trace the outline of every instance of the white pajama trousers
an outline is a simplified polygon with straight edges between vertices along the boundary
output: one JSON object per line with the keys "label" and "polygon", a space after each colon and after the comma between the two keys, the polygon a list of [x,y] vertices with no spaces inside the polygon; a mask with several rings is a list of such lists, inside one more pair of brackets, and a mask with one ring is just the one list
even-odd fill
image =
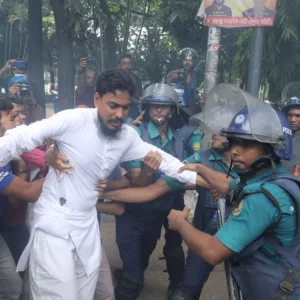
{"label": "white pajama trousers", "polygon": [[99,267],[91,274],[87,277],[82,263],[78,256],[74,245],[71,239],[64,239],[52,236],[37,229],[35,232],[34,238],[30,254],[29,265],[30,287],[30,300],[93,300],[96,285],[98,277]]}

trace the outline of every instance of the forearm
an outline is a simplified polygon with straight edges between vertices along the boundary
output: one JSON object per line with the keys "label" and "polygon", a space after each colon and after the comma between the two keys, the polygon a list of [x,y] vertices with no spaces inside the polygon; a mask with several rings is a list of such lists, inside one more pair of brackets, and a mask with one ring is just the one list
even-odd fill
{"label": "forearm", "polygon": [[113,202],[98,202],[96,206],[98,212],[103,214],[114,215],[120,216],[124,214],[125,210],[125,204],[121,203]]}
{"label": "forearm", "polygon": [[44,178],[38,180],[31,183],[29,183],[17,177],[15,177],[13,181],[2,191],[1,195],[5,196],[6,198],[15,199],[20,199],[20,201],[25,202],[35,202],[39,197],[42,191],[42,187],[44,182]]}
{"label": "forearm", "polygon": [[193,227],[194,226],[185,220],[181,220],[180,226],[178,231],[182,238],[188,246],[195,254],[203,259],[208,263],[212,265],[217,265],[229,257],[224,253],[224,254],[215,250],[219,247],[215,245],[220,243],[215,236],[210,235],[200,231]]}
{"label": "forearm", "polygon": [[129,180],[124,176],[123,175],[122,179],[118,180],[110,180],[108,181],[105,189],[108,190],[116,190],[123,189],[129,187]]}
{"label": "forearm", "polygon": [[206,183],[210,186],[204,186],[209,188],[213,188],[221,192],[228,192],[229,190],[229,184],[233,178],[229,176],[227,179],[227,175],[223,173],[216,171],[201,164],[197,164],[197,175],[198,173],[197,181],[197,185],[203,186],[201,185]]}
{"label": "forearm", "polygon": [[6,69],[8,68],[4,67],[0,69],[0,77],[4,75],[4,73],[8,70]]}
{"label": "forearm", "polygon": [[198,174],[197,175],[196,182],[197,186],[199,186],[210,189],[211,187],[211,185],[202,177]]}
{"label": "forearm", "polygon": [[[31,183],[27,183],[31,185],[30,186],[24,193],[24,196],[22,200],[24,200],[27,202],[33,202],[37,201],[40,196],[42,192],[43,185],[45,180],[45,178],[42,178]],[[26,196],[26,200],[25,198]]]}
{"label": "forearm", "polygon": [[149,183],[150,179],[148,175],[141,173],[139,176],[131,178],[130,183],[132,187],[144,187],[148,185],[149,185]]}
{"label": "forearm", "polygon": [[160,181],[146,187],[141,187],[131,188],[114,191],[104,192],[103,197],[103,198],[127,203],[142,203],[151,201],[171,191],[171,190],[164,180],[160,180]]}

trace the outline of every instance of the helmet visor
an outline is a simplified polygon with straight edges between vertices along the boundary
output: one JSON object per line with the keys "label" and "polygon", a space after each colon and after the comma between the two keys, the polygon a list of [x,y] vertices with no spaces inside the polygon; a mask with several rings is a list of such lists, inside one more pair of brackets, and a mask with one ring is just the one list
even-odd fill
{"label": "helmet visor", "polygon": [[287,102],[286,101],[294,97],[296,97],[300,99],[300,82],[294,82],[289,84],[283,89],[281,97],[282,106],[283,105]]}
{"label": "helmet visor", "polygon": [[[238,126],[244,122],[245,118],[249,118],[250,131],[256,141],[270,144],[277,143],[283,139],[283,129],[278,116],[273,108],[268,104],[246,92],[230,84],[219,84],[212,89],[207,98],[204,110],[204,121],[209,128],[218,134],[223,130],[227,131],[229,126],[236,125]],[[248,110],[248,115],[238,113],[244,108]]]}

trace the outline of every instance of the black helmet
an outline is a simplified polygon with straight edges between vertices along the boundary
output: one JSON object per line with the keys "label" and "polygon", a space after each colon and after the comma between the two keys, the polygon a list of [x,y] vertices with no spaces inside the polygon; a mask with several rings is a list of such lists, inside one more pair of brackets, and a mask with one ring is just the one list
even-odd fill
{"label": "black helmet", "polygon": [[193,69],[196,65],[198,60],[198,53],[192,48],[185,48],[179,51],[179,59],[182,65],[182,61],[185,59],[188,59],[193,61]]}
{"label": "black helmet", "polygon": [[281,103],[282,101],[282,112],[285,114],[287,114],[289,109],[290,109],[294,107],[300,109],[300,82],[293,82],[295,83],[291,83],[284,88],[282,92]]}

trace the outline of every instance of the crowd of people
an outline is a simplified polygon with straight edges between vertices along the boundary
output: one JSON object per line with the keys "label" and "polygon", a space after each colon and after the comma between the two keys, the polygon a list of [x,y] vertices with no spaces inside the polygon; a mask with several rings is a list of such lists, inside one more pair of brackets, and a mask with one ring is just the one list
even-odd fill
{"label": "crowd of people", "polygon": [[[234,86],[226,84],[217,85],[208,96],[202,114],[194,70],[199,56],[193,48],[184,48],[179,53],[180,69],[169,72],[164,83],[153,83],[143,90],[141,81],[132,69],[133,62],[130,53],[120,57],[118,68],[105,71],[98,76],[91,56],[80,61],[74,109],[59,112],[46,119],[35,98],[35,87],[26,74],[26,66],[11,59],[0,71],[1,76],[10,68],[15,75],[7,81],[7,95],[0,103],[0,299],[134,300],[139,298],[144,286],[144,275],[158,240],[164,231],[163,253],[169,278],[168,290],[160,298],[171,300],[195,300],[200,298],[202,289],[215,265],[224,262],[231,266],[229,274],[244,300],[300,299],[300,229],[300,200],[298,172],[300,164],[298,152],[300,125],[300,94],[291,94],[283,100],[282,112]],[[101,237],[101,214],[115,215],[116,227],[116,241],[123,267],[114,271],[115,287]],[[187,190],[197,190],[198,196],[193,223],[187,222],[189,209],[185,207],[183,194]],[[218,198],[226,199],[226,219],[219,229]],[[205,150],[202,144],[202,127],[203,123],[211,137],[210,147]],[[197,126],[190,125],[188,119],[192,117],[200,122]],[[184,240],[189,249],[186,257],[182,244]]]}

